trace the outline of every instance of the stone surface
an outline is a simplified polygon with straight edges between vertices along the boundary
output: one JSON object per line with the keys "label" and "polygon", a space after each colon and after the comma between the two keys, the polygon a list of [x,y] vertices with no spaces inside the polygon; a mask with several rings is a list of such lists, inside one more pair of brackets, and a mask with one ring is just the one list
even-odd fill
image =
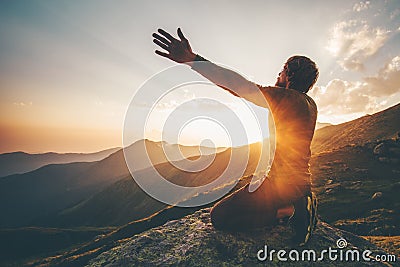
{"label": "stone surface", "polygon": [[[317,264],[323,266],[397,266],[396,263],[384,264],[374,261],[375,255],[388,255],[368,241],[351,233],[337,229],[323,222],[319,222],[315,233],[311,240],[306,246],[302,247],[291,245],[292,230],[287,225],[282,225],[245,233],[228,233],[215,230],[210,221],[210,208],[198,211],[179,220],[170,221],[165,224],[121,241],[113,248],[100,254],[89,262],[88,266],[211,266],[280,266],[284,264],[290,266],[311,266]],[[338,249],[337,244],[338,239],[344,239],[347,244],[342,250],[344,256],[347,250],[358,250],[360,257],[360,262],[354,261],[346,262],[338,260],[330,261],[326,253],[323,261],[318,261],[323,249]],[[288,261],[284,263],[278,260],[276,252],[271,260],[260,261],[257,257],[258,250],[264,249],[267,244],[269,253],[272,249],[279,250],[285,250]],[[293,249],[297,249],[301,260],[303,250],[315,250],[317,259],[318,263],[314,262],[312,257],[308,261],[308,254],[305,252],[305,261],[298,262],[288,258],[289,252]],[[369,249],[372,253],[369,262],[362,259],[362,251]],[[340,248],[336,254],[340,257]],[[296,257],[295,252],[291,256]]]}

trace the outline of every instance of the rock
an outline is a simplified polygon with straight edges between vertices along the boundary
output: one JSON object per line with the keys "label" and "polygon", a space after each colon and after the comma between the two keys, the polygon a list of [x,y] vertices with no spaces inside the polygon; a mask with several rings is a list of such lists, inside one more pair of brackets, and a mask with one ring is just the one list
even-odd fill
{"label": "rock", "polygon": [[370,211],[365,217],[361,217],[353,219],[344,219],[334,222],[334,226],[344,230],[356,233],[359,235],[366,236],[376,235],[383,236],[398,236],[400,232],[399,228],[398,219],[398,215],[396,211],[391,209],[379,208]]}
{"label": "rock", "polygon": [[374,147],[373,152],[374,154],[380,162],[384,163],[393,164],[399,164],[400,162],[400,144],[395,140],[385,140]]}
{"label": "rock", "polygon": [[386,155],[388,153],[388,149],[386,145],[384,144],[386,143],[382,143],[378,144],[378,145],[374,147],[373,152],[374,155]]}
{"label": "rock", "polygon": [[[120,241],[111,249],[102,253],[95,258],[89,261],[88,266],[207,266],[283,266],[274,253],[273,262],[268,258],[263,261],[258,260],[257,254],[262,258],[266,245],[269,252],[273,249],[287,251],[286,257],[292,249],[298,250],[301,254],[303,250],[314,250],[319,257],[323,249],[338,249],[338,245],[347,245],[340,250],[358,250],[361,256],[364,250],[372,251],[371,257],[380,254],[387,254],[368,241],[352,234],[335,228],[323,222],[319,222],[315,233],[309,243],[303,247],[290,245],[293,232],[289,227],[282,225],[245,233],[228,233],[215,230],[210,222],[209,207],[187,216]],[[384,266],[377,262],[370,261],[346,262],[346,266]],[[319,261],[317,265],[326,266],[336,266],[344,264],[326,259],[326,261]],[[312,266],[317,264],[311,261],[302,261],[301,266]],[[299,262],[289,260],[285,265],[297,266]],[[340,239],[342,243],[336,243]]]}
{"label": "rock", "polygon": [[329,194],[340,189],[342,189],[342,185],[339,183],[330,183],[326,185],[325,186],[325,192]]}
{"label": "rock", "polygon": [[371,199],[373,200],[380,199],[382,197],[383,193],[381,192],[376,192],[372,195]]}
{"label": "rock", "polygon": [[358,180],[356,181],[349,182],[351,183],[345,188],[347,189],[354,190],[358,190],[362,188],[362,181]]}
{"label": "rock", "polygon": [[328,194],[329,194],[333,193],[333,189],[331,188],[327,188],[326,190],[325,188],[325,193]]}

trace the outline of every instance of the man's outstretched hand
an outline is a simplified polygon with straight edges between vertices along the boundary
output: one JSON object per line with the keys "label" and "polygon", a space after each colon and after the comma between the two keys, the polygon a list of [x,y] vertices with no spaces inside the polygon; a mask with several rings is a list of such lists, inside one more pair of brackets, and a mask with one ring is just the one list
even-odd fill
{"label": "man's outstretched hand", "polygon": [[191,62],[195,60],[196,54],[193,53],[188,40],[184,36],[180,28],[179,27],[177,31],[180,41],[167,32],[161,29],[158,29],[158,33],[153,33],[152,36],[154,37],[153,42],[163,49],[167,51],[168,53],[157,50],[154,52],[159,55],[170,59],[178,63],[184,63]]}

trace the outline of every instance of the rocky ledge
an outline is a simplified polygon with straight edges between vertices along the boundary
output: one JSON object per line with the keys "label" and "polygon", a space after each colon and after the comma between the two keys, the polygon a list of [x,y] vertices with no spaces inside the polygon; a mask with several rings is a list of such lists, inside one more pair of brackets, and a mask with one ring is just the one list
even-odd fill
{"label": "rocky ledge", "polygon": [[[198,211],[181,219],[168,222],[161,226],[157,227],[120,241],[118,245],[110,250],[104,252],[89,262],[88,266],[153,266],[157,265],[166,266],[266,266],[280,266],[284,264],[290,266],[311,266],[316,264],[326,266],[398,266],[399,258],[391,259],[388,254],[368,241],[351,233],[337,229],[323,222],[318,223],[314,236],[306,246],[300,247],[291,245],[292,230],[287,225],[279,225],[275,227],[262,229],[256,231],[243,233],[228,233],[215,230],[210,221],[210,208]],[[378,261],[385,258],[386,262]],[[279,255],[278,250],[284,251]]]}

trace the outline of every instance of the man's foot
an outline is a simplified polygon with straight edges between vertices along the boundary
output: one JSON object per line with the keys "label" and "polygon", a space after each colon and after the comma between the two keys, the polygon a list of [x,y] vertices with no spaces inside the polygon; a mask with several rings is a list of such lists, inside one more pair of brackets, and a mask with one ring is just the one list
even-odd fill
{"label": "man's foot", "polygon": [[305,245],[308,242],[312,235],[317,223],[317,201],[316,197],[313,192],[305,196],[294,202],[294,207],[295,211],[289,221],[295,232],[294,241],[301,246]]}

